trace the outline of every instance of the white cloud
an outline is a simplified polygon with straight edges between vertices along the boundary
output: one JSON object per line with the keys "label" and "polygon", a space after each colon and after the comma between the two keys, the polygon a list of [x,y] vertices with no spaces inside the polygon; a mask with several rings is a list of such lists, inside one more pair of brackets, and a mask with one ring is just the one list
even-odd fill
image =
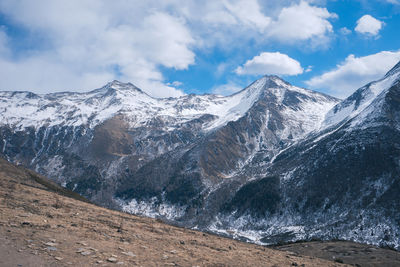
{"label": "white cloud", "polygon": [[231,26],[252,29],[262,33],[268,26],[270,24],[271,18],[267,16],[261,11],[261,7],[257,0],[224,0],[222,1],[204,1],[199,5],[191,5],[191,10],[189,11],[192,20],[201,20],[213,26],[219,27],[221,30],[221,26]]}
{"label": "white cloud", "polygon": [[[154,0],[142,1],[71,0],[67,1],[42,0],[38,1],[23,0],[19,1],[1,0],[0,5],[1,13],[10,23],[22,28],[30,34],[27,39],[32,43],[30,50],[17,50],[10,44],[25,41],[23,37],[7,36],[5,29],[0,29],[0,65],[8,68],[0,70],[0,90],[30,90],[41,93],[45,92],[65,90],[87,90],[96,88],[113,79],[132,82],[151,95],[160,97],[183,95],[182,91],[166,83],[163,74],[163,68],[184,70],[196,63],[195,51],[213,48],[239,50],[248,46],[249,42],[260,44],[270,43],[276,41],[290,43],[297,41],[311,41],[316,46],[323,45],[333,28],[328,20],[336,16],[324,9],[303,1],[293,5],[290,0],[284,1],[237,0],[210,1],[178,0],[158,1]],[[227,67],[221,64],[218,73],[223,73]]]}
{"label": "white cloud", "polygon": [[239,66],[235,71],[238,75],[261,75],[265,74],[288,75],[295,75],[303,73],[303,69],[299,62],[285,54],[282,54],[278,52],[264,52],[259,55],[246,62],[243,66]]}
{"label": "white cloud", "polygon": [[148,38],[139,38],[138,42],[140,47],[140,51],[145,52],[147,57],[156,64],[161,64],[169,68],[182,69],[186,69],[189,65],[194,63],[195,54],[190,50],[189,46],[195,42],[189,31],[184,24],[184,21],[181,21],[165,13],[156,13],[145,18],[142,29],[141,29],[136,33]]}
{"label": "white cloud", "polygon": [[51,55],[42,55],[39,57],[32,57],[19,61],[13,61],[4,59],[0,59],[0,64],[1,90],[26,90],[38,93],[45,93],[66,90],[71,91],[92,89],[105,84],[114,78],[112,74],[108,71],[99,69],[91,72],[87,71],[83,73],[76,73],[75,70],[72,70],[67,66],[54,61]]}
{"label": "white cloud", "polygon": [[336,68],[321,75],[313,78],[306,82],[307,85],[315,89],[328,89],[330,94],[339,97],[347,97],[357,89],[367,83],[380,78],[398,62],[400,61],[400,51],[390,52],[392,51],[383,51],[378,53],[362,57],[355,57],[354,55],[350,55],[340,64],[336,66]]}
{"label": "white cloud", "polygon": [[362,34],[368,34],[366,35],[376,36],[382,28],[384,24],[382,21],[380,21],[369,15],[363,15],[357,22],[357,24],[354,30]]}
{"label": "white cloud", "polygon": [[344,27],[340,29],[339,32],[343,35],[347,35],[352,33],[352,31],[346,27]]}
{"label": "white cloud", "polygon": [[396,5],[400,5],[400,2],[397,0],[386,0],[386,2]]}
{"label": "white cloud", "polygon": [[[226,0],[222,1],[216,1],[201,3],[207,7],[192,6],[193,10],[190,12],[192,20],[196,20],[199,14],[205,14],[201,19],[209,25],[206,25],[208,34],[214,36],[218,41],[229,40],[233,37],[241,40],[253,38],[257,42],[269,42],[272,40],[277,40],[284,43],[293,43],[297,41],[307,41],[311,40],[314,46],[324,46],[329,40],[329,34],[333,32],[333,28],[329,20],[337,18],[336,13],[330,13],[327,9],[316,6],[311,3],[313,1],[277,1],[237,0]],[[264,33],[264,37],[259,35],[259,32]],[[237,42],[229,42],[231,46]],[[213,31],[209,30],[210,27],[214,27]]]}
{"label": "white cloud", "polygon": [[0,26],[0,56],[5,56],[9,54],[8,42],[8,38],[6,33],[5,31],[5,27]]}
{"label": "white cloud", "polygon": [[183,85],[183,83],[179,81],[174,81],[171,83],[166,84],[174,87],[179,87]]}
{"label": "white cloud", "polygon": [[258,30],[262,32],[269,26],[271,19],[263,14],[260,9],[260,7],[257,0],[240,0],[231,2],[227,1],[223,1],[226,8],[233,15],[239,20],[243,22],[246,25],[257,28]]}
{"label": "white cloud", "polygon": [[0,57],[0,65],[9,67],[0,72],[0,88],[11,90],[25,90],[29,89],[36,92],[45,92],[57,90],[86,90],[96,88],[113,79],[118,79],[132,82],[153,96],[162,97],[183,95],[181,91],[165,84],[159,66],[177,69],[186,69],[189,65],[194,64],[195,55],[192,49],[194,41],[184,19],[176,17],[164,12],[158,12],[148,7],[142,11],[140,4],[134,5],[108,4],[104,2],[90,0],[82,1],[71,1],[62,2],[56,1],[42,1],[38,4],[30,1],[1,1],[0,6],[1,10],[19,24],[34,32],[48,42],[46,51],[41,49],[26,51],[24,56],[19,55],[20,59]]}
{"label": "white cloud", "polygon": [[229,64],[225,62],[223,62],[219,64],[216,69],[215,73],[214,73],[216,77],[220,77],[224,72],[225,74],[225,72],[229,66]]}
{"label": "white cloud", "polygon": [[337,18],[337,15],[329,12],[326,8],[322,8],[311,5],[304,1],[302,1],[298,4],[294,4],[288,7],[282,9],[276,21],[272,23],[268,35],[283,41],[292,42],[298,40],[305,40],[315,38],[327,38],[327,34],[333,32],[333,28],[331,24],[328,20],[329,19]]}
{"label": "white cloud", "polygon": [[241,86],[231,81],[228,82],[228,83],[217,86],[212,89],[212,92],[215,94],[227,96],[227,95],[231,95],[243,89]]}

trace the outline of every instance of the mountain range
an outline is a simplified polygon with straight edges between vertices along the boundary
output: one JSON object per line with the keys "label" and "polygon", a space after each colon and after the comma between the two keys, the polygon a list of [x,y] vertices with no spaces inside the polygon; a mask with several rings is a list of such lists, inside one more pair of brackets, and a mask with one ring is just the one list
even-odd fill
{"label": "mountain range", "polygon": [[400,62],[383,77],[360,88],[344,100],[294,86],[275,76],[264,76],[236,94],[227,97],[209,94],[159,99],[151,97],[132,84],[114,81],[101,88],[85,93],[68,92],[39,95],[29,92],[0,92],[0,151],[8,161],[31,168],[102,206],[162,219],[181,226],[208,231],[261,244],[269,244],[317,238],[322,239],[342,239],[400,248],[400,242],[400,86]]}

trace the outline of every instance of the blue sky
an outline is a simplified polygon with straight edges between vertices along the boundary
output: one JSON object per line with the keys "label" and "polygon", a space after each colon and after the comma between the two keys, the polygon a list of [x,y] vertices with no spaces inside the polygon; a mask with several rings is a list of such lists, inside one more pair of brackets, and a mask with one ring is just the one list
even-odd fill
{"label": "blue sky", "polygon": [[0,90],[27,90],[39,93],[62,91],[85,91],[97,88],[114,79],[133,83],[151,95],[157,97],[177,96],[190,93],[209,93],[230,94],[241,89],[264,74],[276,74],[296,85],[327,93],[342,98],[347,96],[360,86],[381,76],[400,60],[400,0],[364,1],[342,1],[232,0],[210,1],[171,0],[159,1],[127,1],[75,0],[65,1],[43,0],[0,0]]}

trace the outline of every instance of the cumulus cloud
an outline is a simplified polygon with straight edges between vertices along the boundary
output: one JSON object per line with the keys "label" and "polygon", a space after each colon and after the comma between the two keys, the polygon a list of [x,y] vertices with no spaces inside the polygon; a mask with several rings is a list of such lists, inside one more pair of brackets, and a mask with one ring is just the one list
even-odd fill
{"label": "cumulus cloud", "polygon": [[111,80],[130,81],[151,95],[159,97],[178,96],[184,93],[167,82],[163,74],[165,68],[184,70],[196,63],[196,51],[218,47],[222,49],[240,49],[246,47],[250,42],[263,44],[275,41],[290,43],[297,41],[310,41],[317,45],[322,44],[332,30],[329,20],[336,16],[325,9],[304,1],[294,4],[290,1],[273,1],[269,2],[250,0],[196,1],[192,0],[140,1],[73,0],[65,1],[42,0],[38,1],[23,0],[19,1],[1,0],[0,11],[10,25],[23,29],[32,45],[23,49],[14,47],[11,43],[23,43],[26,39],[21,35],[7,34],[7,29],[0,28],[0,90],[30,90],[41,93],[64,90],[86,90],[96,88]]}
{"label": "cumulus cloud", "polygon": [[[329,35],[333,30],[332,26],[329,20],[337,17],[335,13],[330,13],[327,9],[316,6],[306,1],[295,2],[291,1],[268,1],[246,0],[225,0],[223,1],[202,1],[200,5],[196,4],[187,4],[190,0],[182,4],[185,8],[185,15],[188,20],[205,23],[201,25],[197,25],[197,29],[208,35],[207,42],[202,43],[206,46],[214,42],[230,47],[251,39],[254,42],[265,42],[278,41],[284,43],[293,43],[297,41],[311,41],[314,46],[324,45],[329,39]],[[263,37],[258,33],[264,33]],[[324,42],[320,42],[323,38]]]}
{"label": "cumulus cloud", "polygon": [[348,35],[352,33],[352,31],[346,27],[344,27],[340,29],[339,32],[343,35]]}
{"label": "cumulus cloud", "polygon": [[337,65],[335,69],[329,71],[319,76],[314,77],[305,83],[313,89],[328,89],[330,94],[343,98],[348,96],[360,87],[371,81],[379,79],[398,62],[400,61],[400,51],[390,52],[392,51],[383,51],[378,53],[362,57],[357,57],[353,55],[349,55],[341,64]]}
{"label": "cumulus cloud", "polygon": [[257,0],[242,0],[234,2],[224,1],[225,6],[228,11],[238,19],[249,26],[254,27],[262,32],[269,26],[271,19],[263,14],[260,9],[260,7]]}
{"label": "cumulus cloud", "polygon": [[271,28],[268,34],[273,37],[283,41],[288,41],[305,40],[313,38],[326,38],[329,33],[333,32],[333,28],[328,19],[338,18],[335,13],[330,13],[327,9],[311,5],[304,1],[301,2],[282,9],[277,19],[271,24]]}
{"label": "cumulus cloud", "polygon": [[249,60],[242,66],[236,68],[235,72],[240,75],[260,75],[265,74],[288,75],[295,75],[303,73],[303,69],[298,61],[294,59],[289,57],[288,55],[277,52],[264,52],[259,55]]}
{"label": "cumulus cloud", "polygon": [[357,24],[355,28],[355,31],[360,33],[369,35],[374,36],[378,35],[379,32],[382,28],[384,24],[382,21],[380,21],[369,15],[363,15],[357,22]]}
{"label": "cumulus cloud", "polygon": [[228,31],[234,29],[239,32],[246,30],[253,30],[258,33],[263,32],[267,29],[271,21],[271,18],[262,12],[262,8],[257,0],[226,0],[222,1],[202,1],[199,5],[197,4],[189,5],[187,13],[191,15],[191,20],[203,21],[208,27],[215,27],[220,32]]}
{"label": "cumulus cloud", "polygon": [[0,57],[0,65],[4,67],[0,73],[0,88],[10,90],[32,90],[36,92],[46,92],[51,90],[92,89],[100,86],[112,79],[119,79],[125,81],[131,81],[150,94],[157,97],[180,96],[183,92],[165,84],[159,66],[177,69],[185,69],[195,62],[195,55],[192,49],[194,40],[186,24],[185,20],[171,15],[165,12],[160,12],[149,9],[143,12],[140,5],[112,6],[104,2],[87,0],[85,1],[42,1],[38,4],[31,1],[2,1],[0,5],[1,10],[10,17],[13,21],[34,32],[48,42],[48,49],[44,50],[39,47],[35,50],[19,52],[25,53],[24,57],[13,58]]}

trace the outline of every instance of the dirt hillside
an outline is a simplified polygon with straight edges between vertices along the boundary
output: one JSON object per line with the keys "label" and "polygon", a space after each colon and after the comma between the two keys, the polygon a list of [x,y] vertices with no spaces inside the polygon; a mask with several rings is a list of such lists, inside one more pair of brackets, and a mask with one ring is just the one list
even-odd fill
{"label": "dirt hillside", "polygon": [[349,264],[356,266],[369,267],[396,267],[400,266],[400,252],[395,250],[379,248],[370,245],[362,244],[346,241],[314,241],[312,242],[295,243],[276,247],[275,248],[286,251],[290,251],[298,254],[321,258]]}
{"label": "dirt hillside", "polygon": [[116,265],[129,266],[346,266],[337,262],[325,260],[310,256],[303,256],[294,252],[280,251],[186,229],[170,226],[153,219],[139,217],[99,207],[83,201],[81,197],[60,187],[41,176],[0,159],[0,266],[112,266]]}

